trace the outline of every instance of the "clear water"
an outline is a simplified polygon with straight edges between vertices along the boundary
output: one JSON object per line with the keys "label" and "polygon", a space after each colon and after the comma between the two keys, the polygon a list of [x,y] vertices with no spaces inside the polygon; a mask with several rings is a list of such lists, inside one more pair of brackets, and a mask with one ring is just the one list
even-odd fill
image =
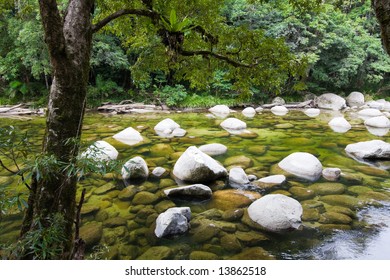
{"label": "clear water", "polygon": [[[308,199],[293,191],[291,187],[309,188],[314,184],[291,177],[284,186],[265,190],[253,189],[262,195],[269,193],[281,193],[294,197],[304,205],[304,229],[284,235],[270,234],[251,227],[240,217],[227,221],[227,213],[238,208],[245,210],[248,204],[235,205],[236,199],[225,196],[205,201],[172,201],[164,196],[163,189],[177,185],[169,176],[163,179],[152,179],[133,186],[134,193],[145,192],[154,196],[153,202],[141,204],[134,202],[134,197],[127,199],[120,198],[126,185],[122,180],[113,179],[113,174],[103,177],[91,174],[79,183],[79,194],[84,187],[87,191],[85,207],[96,207],[93,211],[82,216],[83,226],[92,228],[100,232],[87,250],[93,258],[124,259],[147,259],[154,258],[177,259],[211,258],[228,259],[265,259],[269,258],[284,259],[390,259],[390,219],[388,202],[390,198],[390,172],[358,162],[346,156],[344,149],[347,144],[376,139],[389,142],[390,135],[383,132],[378,136],[367,130],[360,119],[353,113],[346,113],[345,117],[352,123],[352,129],[345,133],[334,132],[327,124],[331,118],[340,113],[322,112],[320,116],[311,118],[299,111],[290,111],[286,116],[277,116],[268,111],[249,119],[238,113],[232,114],[228,117],[236,117],[246,122],[249,130],[255,133],[247,137],[231,135],[220,127],[221,119],[208,117],[206,112],[188,113],[133,115],[105,115],[89,113],[85,119],[83,137],[86,146],[97,140],[106,140],[115,146],[119,152],[119,160],[126,161],[137,154],[145,159],[150,169],[159,165],[171,171],[180,153],[192,145],[198,146],[209,143],[220,143],[228,146],[228,153],[214,158],[222,163],[234,156],[245,156],[252,161],[245,169],[247,173],[261,177],[277,174],[276,164],[292,152],[308,152],[318,157],[324,167],[339,167],[345,175],[338,183],[342,184],[345,190],[343,194],[355,198],[353,202],[330,202],[319,195]],[[178,237],[157,239],[154,235],[155,219],[162,210],[173,206],[189,206],[192,211],[192,229],[187,233]],[[1,126],[12,124],[22,131],[29,130],[39,150],[44,126],[44,119],[36,119],[21,121],[1,119]],[[157,136],[153,128],[157,123],[167,117],[172,118],[188,132],[185,137],[168,139]],[[20,213],[3,218],[0,229],[0,243],[15,242],[21,219]],[[115,141],[110,137],[129,126],[138,129],[146,141],[134,146],[128,146]],[[16,179],[4,180],[9,174],[0,169],[1,182],[16,191],[23,190]],[[209,185],[215,192],[230,189],[223,180]],[[343,213],[336,221],[323,218],[330,212]],[[108,183],[115,184],[108,192],[100,193],[95,190]],[[323,178],[316,183],[327,183]],[[341,222],[345,216],[351,217]],[[223,199],[233,199],[227,202]]]}

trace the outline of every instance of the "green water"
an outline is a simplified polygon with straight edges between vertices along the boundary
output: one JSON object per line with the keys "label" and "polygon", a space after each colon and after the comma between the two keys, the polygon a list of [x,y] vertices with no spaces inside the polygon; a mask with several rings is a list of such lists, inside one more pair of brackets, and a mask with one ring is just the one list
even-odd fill
{"label": "green water", "polygon": [[[145,182],[127,188],[114,172],[101,177],[92,173],[79,183],[79,196],[82,188],[87,190],[82,219],[83,226],[81,231],[89,245],[87,254],[96,252],[99,247],[99,257],[111,259],[230,259],[331,259],[364,257],[373,245],[366,240],[387,230],[390,225],[390,219],[378,219],[374,217],[385,217],[389,209],[387,203],[390,199],[390,179],[389,172],[357,162],[346,155],[344,149],[347,144],[376,139],[390,142],[390,136],[376,136],[367,131],[362,122],[351,114],[344,115],[352,124],[352,129],[345,133],[335,133],[327,124],[332,117],[331,112],[322,112],[320,116],[311,118],[299,111],[290,111],[286,116],[276,116],[269,112],[264,112],[248,119],[239,113],[232,114],[228,117],[236,117],[246,122],[248,130],[254,133],[244,137],[229,134],[220,127],[222,119],[206,117],[207,113],[189,113],[133,115],[113,115],[87,114],[84,124],[83,139],[86,147],[97,140],[104,140],[114,145],[119,152],[119,160],[126,161],[137,154],[146,160],[150,169],[159,166],[171,171],[178,157],[191,145],[199,146],[210,143],[221,143],[228,147],[227,154],[214,157],[228,168],[235,156],[246,156],[244,165],[246,173],[255,175],[259,178],[280,173],[277,163],[292,152],[308,152],[318,157],[324,167],[339,167],[344,174],[336,184],[321,178],[316,184],[289,177],[287,183],[280,187],[263,190],[255,188],[251,190],[262,195],[269,193],[281,193],[296,198],[303,206],[304,229],[285,235],[270,234],[255,228],[247,221],[246,208],[251,202],[246,198],[235,196],[223,180],[208,184],[214,192],[213,199],[206,201],[173,201],[165,197],[163,190],[177,185],[169,175],[161,179],[150,178]],[[154,234],[155,222],[158,214],[173,206],[190,206],[192,213],[191,230],[183,235],[172,238],[157,239]],[[36,142],[36,150],[40,147],[44,124],[43,118],[21,121],[1,119],[1,126],[12,124],[22,131],[27,130]],[[189,133],[183,138],[162,138],[156,135],[152,127],[168,116]],[[0,230],[0,243],[14,242],[21,219],[20,213],[3,218]],[[135,146],[128,146],[115,141],[110,137],[128,127],[132,127],[140,131],[145,141]],[[342,244],[339,240],[348,240],[353,243],[343,245],[358,248],[360,256],[353,250],[348,254],[324,254],[330,248],[323,244]],[[8,177],[7,171],[0,170],[0,183],[18,191],[24,190],[17,179]],[[390,255],[378,248],[378,256],[390,259]],[[308,195],[307,189],[318,190],[324,191]],[[334,246],[332,250],[340,250],[339,246]]]}

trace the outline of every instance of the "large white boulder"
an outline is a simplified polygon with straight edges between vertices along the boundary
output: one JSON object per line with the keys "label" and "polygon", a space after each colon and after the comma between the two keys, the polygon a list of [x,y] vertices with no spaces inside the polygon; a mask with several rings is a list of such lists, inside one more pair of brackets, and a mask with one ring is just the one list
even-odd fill
{"label": "large white boulder", "polygon": [[140,179],[146,179],[148,176],[149,172],[147,164],[144,159],[138,156],[127,161],[123,166],[121,172],[123,180]]}
{"label": "large white boulder", "polygon": [[240,167],[233,167],[229,172],[229,185],[234,188],[243,188],[247,187],[250,183],[250,182],[247,175],[244,170]]}
{"label": "large white boulder", "polygon": [[227,117],[230,113],[230,110],[228,106],[224,105],[216,105],[208,110],[210,111],[210,112],[219,117],[223,118]]}
{"label": "large white boulder", "polygon": [[155,132],[160,136],[169,138],[174,137],[180,137],[185,135],[186,131],[180,128],[180,125],[176,123],[176,122],[169,118],[166,118],[158,123],[154,128]]}
{"label": "large white boulder", "polygon": [[372,140],[370,141],[360,142],[352,144],[347,145],[345,149],[346,153],[356,158],[361,159],[377,159],[390,160],[390,143],[385,142],[381,140]]}
{"label": "large white boulder", "polygon": [[171,236],[181,234],[186,232],[190,227],[189,222],[191,218],[191,211],[189,207],[177,207],[173,208],[170,208],[164,212],[159,215],[156,221],[155,235],[159,238],[166,236]]}
{"label": "large white boulder", "polygon": [[358,114],[359,116],[366,117],[373,117],[382,116],[383,114],[382,112],[377,109],[371,109],[367,108],[369,109],[364,109],[359,111]]}
{"label": "large white boulder", "polygon": [[227,170],[220,164],[215,160],[208,155],[204,153],[194,146],[191,146],[183,153],[177,161],[174,166],[173,173],[178,179],[185,181],[196,183],[208,182],[227,175]]}
{"label": "large white boulder", "polygon": [[199,147],[199,150],[207,154],[207,155],[214,156],[221,155],[227,152],[228,148],[225,145],[217,143],[213,143],[209,144],[206,144]]}
{"label": "large white boulder", "polygon": [[325,93],[315,98],[314,102],[317,106],[319,108],[323,109],[336,110],[340,110],[346,107],[346,100],[343,98],[335,94],[331,93]]}
{"label": "large white boulder", "polygon": [[242,113],[243,115],[250,118],[254,117],[256,114],[256,110],[252,107],[248,107],[246,108],[242,111]]}
{"label": "large white boulder", "polygon": [[310,181],[315,181],[319,179],[322,173],[322,165],[320,161],[316,157],[311,154],[304,152],[295,152],[286,157],[280,162],[278,164],[279,167],[283,169],[283,170],[296,176]]}
{"label": "large white boulder", "polygon": [[212,195],[212,191],[208,186],[201,184],[196,184],[192,185],[180,187],[164,190],[165,195],[170,198],[181,198],[185,199],[186,198],[203,199],[207,199],[211,197]]}
{"label": "large white boulder", "polygon": [[353,107],[355,106],[359,107],[364,105],[365,101],[365,99],[364,95],[360,92],[354,91],[356,92],[351,92],[346,99],[347,104],[349,107]]}
{"label": "large white boulder", "polygon": [[320,113],[320,109],[316,108],[308,108],[310,109],[306,109],[304,112],[307,116],[311,117],[315,117],[319,115]]}
{"label": "large white boulder", "polygon": [[129,127],[124,130],[114,135],[113,138],[120,142],[121,142],[128,145],[135,145],[143,141],[143,137],[141,135],[138,131],[131,127]]}
{"label": "large white boulder", "polygon": [[229,118],[225,120],[220,124],[223,129],[230,131],[240,131],[245,130],[247,126],[246,123],[236,118]]}
{"label": "large white boulder", "polygon": [[385,103],[372,100],[373,101],[370,101],[366,102],[366,105],[371,108],[380,110],[384,109],[385,105]]}
{"label": "large white boulder", "polygon": [[105,141],[101,140],[102,141],[97,141],[92,145],[84,152],[81,155],[82,159],[83,157],[92,159],[97,162],[101,161],[106,162],[108,161],[117,159],[119,153],[118,152],[114,147]]}
{"label": "large white boulder", "polygon": [[253,202],[248,208],[248,214],[250,219],[266,230],[271,232],[280,233],[298,229],[302,226],[301,218],[303,211],[301,204],[295,199],[279,194],[269,194]]}
{"label": "large white boulder", "polygon": [[332,129],[334,131],[339,133],[343,133],[346,132],[351,129],[352,126],[351,125],[344,117],[336,117],[332,119],[328,124]]}
{"label": "large white boulder", "polygon": [[379,117],[368,118],[370,119],[365,120],[364,124],[367,126],[375,127],[380,128],[389,128],[390,126],[390,121],[387,117],[383,116],[377,116]]}

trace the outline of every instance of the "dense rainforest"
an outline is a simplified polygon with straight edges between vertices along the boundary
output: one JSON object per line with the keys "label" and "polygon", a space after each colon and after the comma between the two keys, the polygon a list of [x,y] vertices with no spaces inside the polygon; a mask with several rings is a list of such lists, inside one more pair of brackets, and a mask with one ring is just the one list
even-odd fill
{"label": "dense rainforest", "polygon": [[[47,106],[46,125],[42,150],[28,170],[29,179],[23,178],[24,172],[16,172],[26,184],[29,194],[20,236],[21,244],[18,258],[83,258],[83,244],[78,235],[76,191],[78,178],[85,171],[80,168],[79,154],[81,134],[85,109],[109,101],[127,100],[181,107],[205,107],[220,103],[231,105],[253,102],[264,102],[278,94],[288,100],[299,100],[308,93],[334,92],[343,95],[355,90],[385,98],[389,91],[390,60],[383,49],[380,37],[387,38],[386,25],[387,6],[374,12],[369,1],[210,0],[169,1],[151,0],[117,1],[107,0],[17,0],[1,0],[0,8],[0,104],[31,102],[37,106]],[[40,255],[27,243],[34,238],[43,243],[42,229],[57,230],[63,236],[58,240],[50,240],[57,250],[54,256]],[[2,133],[9,139],[1,143],[5,151],[15,151],[13,128]],[[379,28],[376,17],[381,18],[385,27]],[[23,150],[10,156],[15,163],[15,154],[25,155]],[[101,167],[96,165],[89,170],[95,171]]]}
{"label": "dense rainforest", "polygon": [[[166,49],[157,35],[150,35],[155,31],[146,18],[125,18],[107,26],[94,35],[88,89],[88,106],[93,107],[103,102],[125,100],[185,107],[210,106],[217,103],[232,105],[242,102],[264,102],[278,94],[289,100],[301,99],[305,93],[335,92],[341,94],[356,90],[384,97],[389,91],[390,60],[381,46],[380,30],[370,1],[328,1],[320,7],[310,8],[304,0],[301,8],[294,7],[289,1],[264,1],[260,5],[257,1],[237,0],[224,0],[212,5],[204,1],[195,17],[190,7],[170,3],[163,7],[166,17],[165,25],[183,33],[190,48],[195,49],[199,47],[213,48],[213,39],[201,44],[192,38],[196,21],[209,22],[216,19],[207,17],[207,11],[211,15],[218,14],[218,20],[226,24],[224,30],[212,30],[222,34],[214,40],[227,40],[234,33],[240,36],[226,51],[239,53],[243,48],[256,48],[266,56],[274,51],[273,59],[291,61],[292,55],[299,66],[294,75],[270,67],[247,82],[237,82],[238,71],[229,64],[214,61],[209,58],[205,61],[194,59],[176,64],[174,55],[166,56]],[[0,8],[0,104],[32,101],[38,106],[43,106],[47,103],[49,87],[52,81],[50,63],[39,14],[37,1],[2,1]],[[121,5],[104,1],[106,6],[116,6]],[[265,59],[265,64],[271,65],[272,61]],[[91,13],[100,14],[97,9]],[[260,41],[255,43],[255,37]]]}

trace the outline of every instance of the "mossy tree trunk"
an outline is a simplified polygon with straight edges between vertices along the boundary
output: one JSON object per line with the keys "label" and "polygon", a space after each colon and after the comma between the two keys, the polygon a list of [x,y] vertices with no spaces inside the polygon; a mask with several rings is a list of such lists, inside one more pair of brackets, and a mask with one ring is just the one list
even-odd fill
{"label": "mossy tree trunk", "polygon": [[[43,143],[43,155],[51,157],[56,161],[68,164],[74,162],[80,148],[77,141],[80,137],[85,105],[87,87],[89,72],[89,63],[92,39],[91,11],[95,0],[70,0],[65,13],[61,14],[55,0],[39,0],[40,11],[45,34],[45,40],[48,45],[52,68],[53,82],[51,86],[48,106],[45,137]],[[63,169],[54,167],[37,179],[35,186],[30,194],[29,207],[24,219],[21,236],[35,229],[37,219],[44,226],[51,227],[49,220],[55,213],[60,213],[64,219],[64,231],[65,239],[62,245],[64,252],[63,256],[58,257],[69,258],[73,243],[73,230],[76,208],[75,198],[76,194],[76,176],[69,176]],[[35,257],[28,253],[27,258]]]}
{"label": "mossy tree trunk", "polygon": [[375,11],[379,24],[380,24],[382,41],[384,48],[390,56],[390,0],[373,0],[372,5]]}

